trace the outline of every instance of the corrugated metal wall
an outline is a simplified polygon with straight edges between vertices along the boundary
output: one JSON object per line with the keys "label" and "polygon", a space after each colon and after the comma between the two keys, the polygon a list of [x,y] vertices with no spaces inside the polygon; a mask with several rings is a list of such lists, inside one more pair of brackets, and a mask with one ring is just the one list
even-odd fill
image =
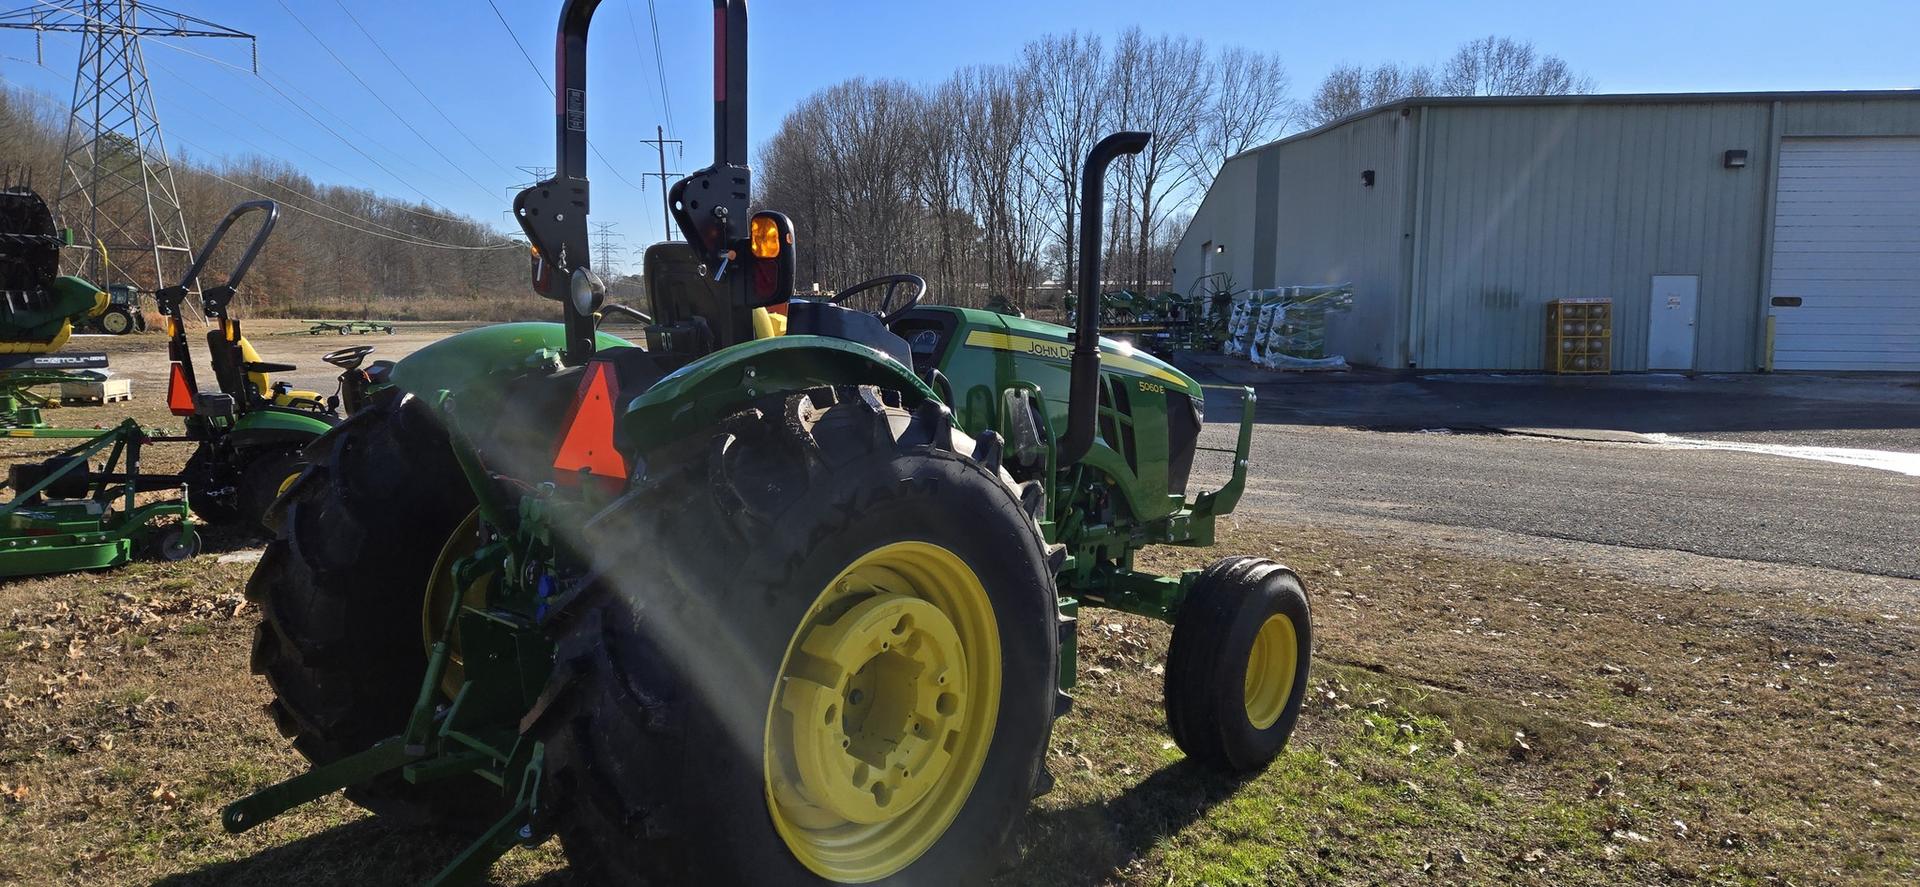
{"label": "corrugated metal wall", "polygon": [[1880,98],[1847,100],[1792,101],[1784,103],[1784,135],[1789,137],[1804,136],[1920,136],[1920,92],[1911,97]]}
{"label": "corrugated metal wall", "polygon": [[[1545,302],[1562,297],[1606,297],[1614,300],[1614,366],[1623,370],[1645,369],[1650,280],[1655,274],[1692,274],[1701,277],[1695,367],[1715,371],[1752,370],[1758,319],[1762,233],[1766,225],[1769,106],[1763,103],[1704,103],[1665,105],[1442,106],[1426,108],[1428,127],[1422,216],[1417,229],[1413,359],[1424,369],[1542,369]],[[1723,169],[1724,150],[1749,150],[1747,169]]]}
{"label": "corrugated metal wall", "polygon": [[[1257,149],[1230,162],[1197,213],[1175,260],[1181,285],[1197,276],[1199,243],[1208,240],[1230,244],[1224,265],[1243,286],[1270,279],[1274,284],[1354,282],[1357,307],[1330,320],[1328,348],[1364,365],[1437,369],[1542,369],[1545,301],[1563,297],[1607,297],[1615,300],[1614,365],[1619,370],[1645,369],[1651,277],[1681,273],[1700,276],[1695,366],[1702,371],[1751,371],[1760,366],[1776,150],[1780,136],[1920,136],[1920,95],[1871,98],[1764,96],[1702,100],[1591,99],[1569,102],[1441,103],[1380,112]],[[1749,152],[1745,169],[1724,169],[1723,154],[1731,148]],[[1270,201],[1271,223],[1256,224],[1256,201]],[[1361,170],[1375,169],[1375,187],[1362,187]],[[1261,242],[1240,250],[1240,243],[1258,229]]]}
{"label": "corrugated metal wall", "polygon": [[[1328,315],[1327,351],[1363,365],[1394,366],[1404,365],[1403,244],[1408,193],[1413,180],[1407,168],[1413,131],[1412,118],[1392,110],[1363,118],[1315,137],[1281,145],[1264,152],[1273,158],[1274,198],[1278,210],[1272,247],[1272,285],[1354,283],[1355,303],[1351,311]],[[1375,174],[1373,187],[1364,186],[1362,172],[1371,169]]]}
{"label": "corrugated metal wall", "polygon": [[1230,273],[1238,288],[1247,288],[1254,275],[1253,217],[1256,203],[1255,178],[1258,153],[1248,153],[1229,160],[1221,169],[1177,247],[1174,256],[1174,280],[1176,289],[1184,294],[1201,275],[1206,264],[1201,254],[1201,247],[1208,243],[1223,244],[1227,250],[1216,255],[1212,264],[1213,271]]}

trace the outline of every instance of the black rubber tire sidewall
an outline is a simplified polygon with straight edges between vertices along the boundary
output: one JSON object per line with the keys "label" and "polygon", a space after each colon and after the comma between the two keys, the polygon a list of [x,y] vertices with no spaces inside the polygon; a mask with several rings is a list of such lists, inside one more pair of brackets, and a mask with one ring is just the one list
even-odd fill
{"label": "black rubber tire sidewall", "polygon": [[[275,697],[268,707],[282,733],[312,764],[328,764],[401,732],[424,677],[426,660],[421,639],[421,614],[428,575],[448,537],[473,506],[472,493],[458,469],[444,432],[423,402],[388,389],[360,414],[327,432],[308,451],[316,460],[271,510],[275,533],[248,583],[246,596],[262,609],[252,656],[253,671],[266,677]],[[398,825],[471,828],[502,814],[507,803],[498,790],[472,777],[416,785],[389,774],[347,789],[347,797]]]}
{"label": "black rubber tire sidewall", "polygon": [[[557,794],[574,802],[559,830],[578,871],[594,884],[656,878],[655,883],[829,884],[799,863],[775,829],[766,805],[763,754],[765,717],[778,667],[800,620],[833,576],[860,555],[895,541],[928,541],[944,546],[974,569],[993,601],[1003,660],[1001,698],[992,744],[966,805],[936,843],[910,866],[876,884],[964,884],[985,882],[1003,861],[1001,850],[1029,804],[1051,729],[1057,685],[1056,600],[1042,545],[1019,502],[1017,495],[969,460],[933,447],[919,452],[838,467],[828,477],[830,491],[809,491],[807,500],[749,536],[741,536],[718,504],[677,498],[669,519],[638,522],[667,534],[647,572],[673,577],[731,576],[725,586],[700,589],[710,614],[674,632],[657,632],[645,622],[648,609],[681,609],[703,602],[661,603],[656,589],[612,596],[596,615],[612,664],[626,661],[626,675],[670,672],[674,653],[672,635],[695,638],[708,654],[691,662],[714,685],[732,688],[755,715],[744,750],[733,743],[721,717],[676,674],[674,691],[656,695],[657,683],[638,692],[664,697],[665,712],[608,712],[631,687],[574,701],[550,728],[568,734],[548,741],[550,768],[563,781]],[[592,645],[591,636],[561,645],[561,658]],[[623,602],[656,595],[636,612]],[[636,833],[622,833],[621,819],[640,822]]]}
{"label": "black rubber tire sidewall", "polygon": [[279,495],[280,485],[286,481],[289,475],[303,470],[307,463],[301,449],[296,447],[279,448],[257,448],[245,453],[237,484],[240,518],[245,521],[247,529],[259,532],[268,532],[262,520]]}
{"label": "black rubber tire sidewall", "polygon": [[[1294,572],[1260,557],[1231,557],[1214,563],[1195,581],[1175,621],[1165,677],[1165,703],[1169,731],[1182,751],[1197,762],[1219,771],[1239,773],[1262,769],[1283,749],[1299,717],[1308,684],[1312,641],[1311,615],[1303,587]],[[1268,618],[1277,614],[1290,618],[1298,641],[1294,678],[1282,715],[1266,729],[1257,728],[1246,715],[1245,680],[1254,639]]]}

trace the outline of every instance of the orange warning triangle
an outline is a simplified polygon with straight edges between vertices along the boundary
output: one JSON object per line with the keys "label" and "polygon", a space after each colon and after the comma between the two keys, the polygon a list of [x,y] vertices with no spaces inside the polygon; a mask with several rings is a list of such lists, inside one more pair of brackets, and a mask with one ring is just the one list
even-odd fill
{"label": "orange warning triangle", "polygon": [[565,432],[553,462],[556,475],[563,480],[583,472],[606,479],[624,480],[627,474],[626,462],[614,445],[616,381],[610,362],[597,360],[590,363],[565,425]]}
{"label": "orange warning triangle", "polygon": [[170,412],[175,415],[186,416],[194,415],[196,411],[196,400],[195,393],[188,384],[183,366],[176,361],[171,363],[171,368],[168,389],[167,401]]}

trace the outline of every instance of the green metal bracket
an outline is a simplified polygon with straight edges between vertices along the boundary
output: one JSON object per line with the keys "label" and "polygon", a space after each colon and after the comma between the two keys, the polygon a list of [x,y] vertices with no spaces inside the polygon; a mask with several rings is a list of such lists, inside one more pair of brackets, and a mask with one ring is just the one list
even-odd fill
{"label": "green metal bracket", "polygon": [[523,771],[519,794],[514,805],[479,838],[465,849],[428,883],[428,887],[451,887],[483,881],[494,862],[516,846],[532,844],[538,839],[532,827],[532,818],[538,807],[538,789],[543,777],[544,763],[544,746],[535,742]]}
{"label": "green metal bracket", "polygon": [[395,737],[383,741],[366,750],[322,766],[254,793],[230,804],[223,810],[222,824],[229,833],[239,833],[297,806],[403,766],[411,760],[402,738]]}
{"label": "green metal bracket", "polygon": [[[1244,492],[1257,398],[1252,388],[1242,387],[1242,412],[1239,432],[1229,481],[1218,490],[1198,496],[1191,510],[1198,517],[1205,517],[1210,523],[1213,516],[1233,511]],[[1207,542],[1211,542],[1210,525]]]}

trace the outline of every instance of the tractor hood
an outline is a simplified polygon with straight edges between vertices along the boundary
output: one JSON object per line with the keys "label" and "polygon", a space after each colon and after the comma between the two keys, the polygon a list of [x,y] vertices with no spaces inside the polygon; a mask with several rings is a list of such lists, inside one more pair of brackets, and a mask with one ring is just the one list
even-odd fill
{"label": "tractor hood", "polygon": [[[1067,364],[1071,361],[1072,328],[988,311],[969,309],[946,309],[960,312],[965,333],[961,346],[1035,355],[1047,360]],[[1128,343],[1100,337],[1102,371],[1146,378],[1184,391],[1196,399],[1204,399],[1204,393],[1199,384],[1190,377],[1159,358],[1135,348]]]}

